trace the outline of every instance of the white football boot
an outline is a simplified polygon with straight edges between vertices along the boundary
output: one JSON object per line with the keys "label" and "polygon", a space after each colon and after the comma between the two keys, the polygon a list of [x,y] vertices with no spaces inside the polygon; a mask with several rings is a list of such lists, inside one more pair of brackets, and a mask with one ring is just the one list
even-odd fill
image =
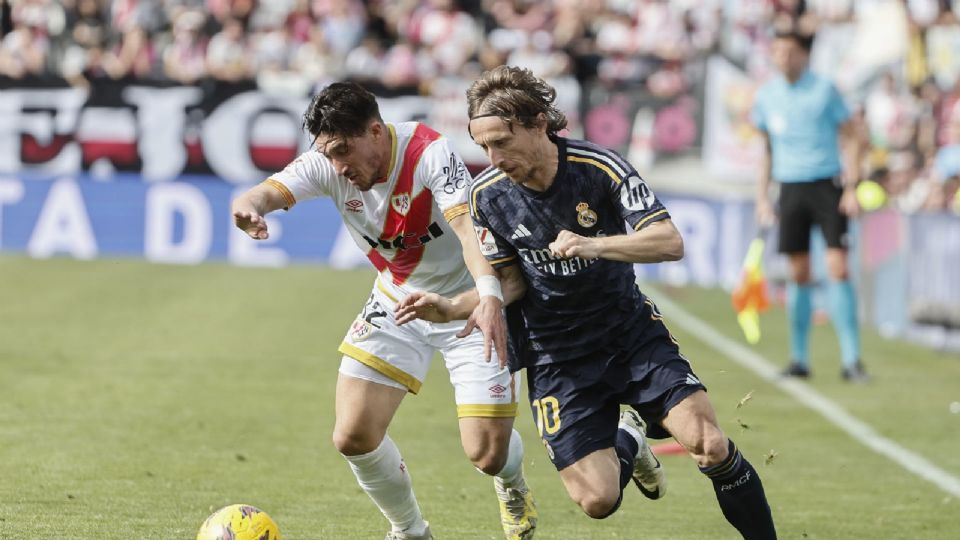
{"label": "white football boot", "polygon": [[646,431],[646,425],[641,416],[634,409],[626,409],[621,413],[619,427],[624,428],[626,432],[637,438],[638,452],[635,458],[632,476],[634,482],[640,490],[647,498],[654,499],[662,498],[666,493],[666,481],[664,469],[648,445],[645,437]]}

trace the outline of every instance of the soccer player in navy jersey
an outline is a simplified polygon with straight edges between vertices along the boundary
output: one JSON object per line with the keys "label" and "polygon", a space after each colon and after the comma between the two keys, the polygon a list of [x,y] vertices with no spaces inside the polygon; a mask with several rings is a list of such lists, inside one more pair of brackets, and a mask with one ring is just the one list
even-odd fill
{"label": "soccer player in navy jersey", "polygon": [[[482,252],[499,273],[511,343],[510,368],[526,368],[532,410],[543,442],[571,498],[592,518],[606,518],[619,508],[624,487],[632,479],[646,496],[655,500],[666,493],[663,471],[644,438],[672,436],[685,447],[711,482],[725,518],[747,539],[776,539],[772,517],[758,473],[720,429],[707,394],[654,305],[636,286],[633,264],[677,260],[683,256],[683,242],[667,211],[630,164],[614,152],[588,142],[559,137],[567,119],[554,105],[555,89],[525,69],[503,66],[485,73],[468,91],[471,136],[485,151],[492,166],[475,178],[468,198]],[[473,290],[449,299],[432,293],[414,293],[397,305],[398,323],[418,318],[436,321],[470,317],[479,295]],[[635,231],[627,235],[625,223]],[[465,332],[473,327],[469,318]]]}

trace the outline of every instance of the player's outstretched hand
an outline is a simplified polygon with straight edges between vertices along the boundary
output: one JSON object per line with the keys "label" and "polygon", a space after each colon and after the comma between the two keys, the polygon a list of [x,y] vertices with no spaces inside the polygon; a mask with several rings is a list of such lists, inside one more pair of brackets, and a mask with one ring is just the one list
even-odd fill
{"label": "player's outstretched hand", "polygon": [[397,324],[402,325],[418,319],[436,323],[442,323],[451,321],[452,303],[450,299],[434,293],[418,291],[410,294],[400,301],[395,308],[394,313]]}
{"label": "player's outstretched hand", "polygon": [[247,233],[252,239],[263,240],[269,238],[269,234],[266,219],[257,213],[252,211],[234,211],[233,213],[235,224],[237,227]]}
{"label": "player's outstretched hand", "polygon": [[508,359],[507,340],[507,332],[502,310],[503,306],[502,301],[494,296],[484,296],[472,313],[463,330],[456,337],[463,338],[470,334],[474,328],[479,328],[484,337],[484,356],[486,361],[490,363],[492,349],[496,350],[500,368],[506,367]]}
{"label": "player's outstretched hand", "polygon": [[596,239],[582,236],[567,230],[562,230],[554,241],[549,244],[550,253],[556,257],[569,258],[578,257],[586,259],[591,259],[599,257],[599,246]]}

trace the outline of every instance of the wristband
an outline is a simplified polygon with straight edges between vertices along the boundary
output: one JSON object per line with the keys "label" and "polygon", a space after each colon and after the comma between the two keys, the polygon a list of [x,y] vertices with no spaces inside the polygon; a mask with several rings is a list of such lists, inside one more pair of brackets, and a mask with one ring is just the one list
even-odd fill
{"label": "wristband", "polygon": [[497,277],[490,275],[485,275],[479,277],[476,281],[476,287],[480,298],[487,296],[492,296],[498,298],[502,303],[503,299],[500,282]]}

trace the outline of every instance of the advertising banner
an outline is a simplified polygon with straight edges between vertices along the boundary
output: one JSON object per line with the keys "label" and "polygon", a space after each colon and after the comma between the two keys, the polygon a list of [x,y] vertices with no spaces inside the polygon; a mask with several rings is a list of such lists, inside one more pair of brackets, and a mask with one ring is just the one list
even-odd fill
{"label": "advertising banner", "polygon": [[[47,177],[85,172],[98,179],[110,180],[116,172],[138,172],[146,182],[172,181],[184,174],[209,174],[235,185],[257,181],[278,170],[308,148],[311,139],[302,131],[302,118],[310,96],[273,95],[257,89],[253,83],[212,83],[194,87],[98,80],[88,89],[51,85],[0,89],[0,173]],[[431,95],[377,97],[383,118],[388,122],[424,121],[448,137],[469,166],[482,169],[486,164],[484,153],[471,141],[467,129],[467,106],[465,92],[471,81],[455,78],[438,80]],[[579,138],[580,85],[571,77],[549,81],[559,89],[557,105],[568,115],[570,134]]]}

